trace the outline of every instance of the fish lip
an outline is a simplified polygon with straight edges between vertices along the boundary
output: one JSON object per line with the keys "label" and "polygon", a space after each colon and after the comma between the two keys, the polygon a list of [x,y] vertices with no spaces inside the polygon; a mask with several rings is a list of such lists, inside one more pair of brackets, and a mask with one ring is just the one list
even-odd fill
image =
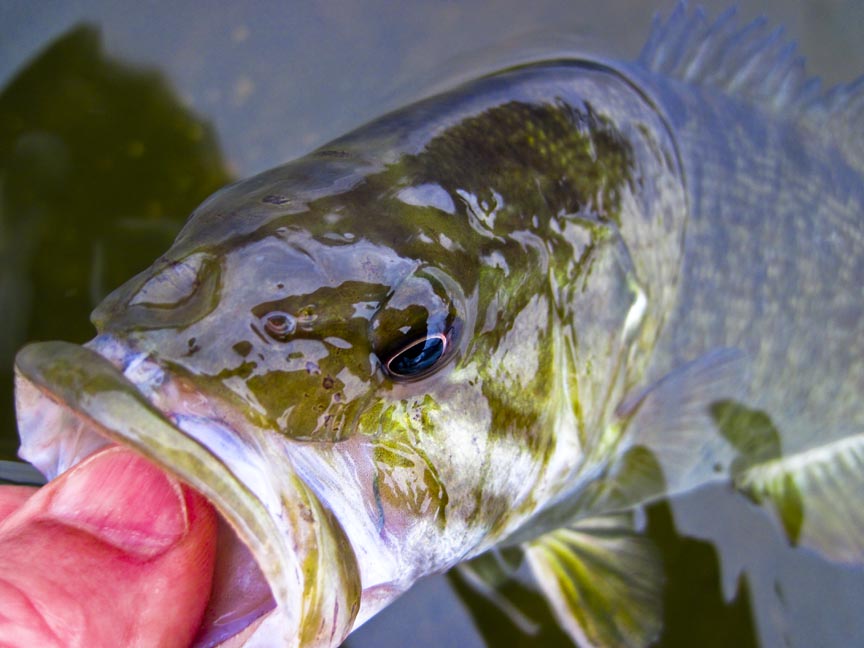
{"label": "fish lip", "polygon": [[[21,456],[52,478],[112,441],[133,448],[203,494],[214,505],[240,542],[251,553],[276,605],[275,621],[267,627],[268,638],[284,645],[295,645],[299,637],[309,635],[308,626],[327,620],[336,633],[347,635],[355,618],[359,592],[359,578],[355,555],[345,558],[347,540],[338,533],[342,530],[286,462],[279,482],[270,483],[263,453],[269,449],[241,443],[235,429],[218,416],[197,415],[183,403],[174,403],[181,411],[170,412],[170,401],[159,402],[160,391],[173,379],[145,356],[108,337],[102,335],[86,347],[62,342],[40,342],[23,347],[16,358],[16,407],[22,439]],[[321,573],[333,580],[330,593],[322,591]],[[333,554],[346,563],[332,575]],[[67,426],[72,426],[70,439],[56,439]],[[309,577],[309,560],[318,559],[317,568]],[[324,608],[335,608],[336,619],[329,619]],[[266,605],[248,623],[270,610]],[[233,623],[233,633],[244,628]]]}

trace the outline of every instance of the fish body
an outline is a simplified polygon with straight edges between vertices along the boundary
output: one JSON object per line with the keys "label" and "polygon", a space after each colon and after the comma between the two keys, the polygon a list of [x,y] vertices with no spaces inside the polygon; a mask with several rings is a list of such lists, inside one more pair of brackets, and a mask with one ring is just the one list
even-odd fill
{"label": "fish body", "polygon": [[[333,646],[422,576],[451,568],[494,547],[520,544],[564,626],[574,638],[604,645],[640,645],[657,633],[660,579],[648,544],[634,529],[631,510],[646,502],[717,480],[731,480],[757,500],[785,502],[792,484],[802,506],[860,485],[860,476],[839,486],[823,475],[854,474],[863,410],[855,399],[862,384],[862,196],[862,152],[840,127],[819,129],[856,96],[853,87],[818,101],[794,65],[770,50],[770,39],[754,36],[755,70],[705,80],[715,52],[698,46],[699,29],[713,34],[707,44],[744,32],[727,16],[710,26],[680,8],[656,33],[635,64],[576,58],[525,64],[479,79],[381,118],[303,158],[225,188],[196,209],[170,250],[146,271],[112,293],[92,315],[99,334],[86,348],[51,342],[27,347],[18,356],[18,410],[25,457],[52,477],[111,439],[133,446],[210,497],[230,527],[220,568],[248,585],[216,592],[200,645],[212,645],[246,627],[249,645]],[[859,541],[817,517],[797,521],[795,539],[840,560],[861,560]],[[774,71],[767,98],[746,89],[765,66]],[[585,567],[587,555],[607,551],[623,568]],[[693,49],[703,56],[679,70]]]}
{"label": "fish body", "polygon": [[681,281],[666,336],[654,351],[655,371],[661,375],[683,360],[699,356],[714,347],[733,347],[743,350],[751,360],[751,374],[745,389],[754,407],[770,412],[794,449],[836,431],[839,436],[862,427],[864,412],[857,397],[864,385],[864,366],[860,361],[864,347],[864,301],[859,279],[864,275],[864,157],[860,128],[849,127],[844,109],[829,110],[819,99],[818,86],[801,79],[801,61],[789,58],[786,67],[766,77],[761,70],[707,85],[670,79],[670,75],[643,77],[642,84],[655,90],[654,99],[663,106],[687,175],[689,210]]}

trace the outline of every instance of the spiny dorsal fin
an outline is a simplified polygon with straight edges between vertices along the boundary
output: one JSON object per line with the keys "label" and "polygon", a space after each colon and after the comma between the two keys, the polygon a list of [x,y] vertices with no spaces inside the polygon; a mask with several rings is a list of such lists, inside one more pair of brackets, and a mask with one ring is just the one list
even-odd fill
{"label": "spiny dorsal fin", "polygon": [[690,10],[686,1],[681,1],[666,20],[656,16],[651,34],[638,59],[638,63],[649,70],[690,83],[714,87],[730,95],[751,101],[767,108],[806,121],[821,133],[831,133],[835,142],[846,154],[848,159],[864,166],[864,130],[860,126],[864,117],[864,76],[849,84],[841,85],[823,94],[819,78],[807,76],[804,57],[798,54],[795,43],[786,38],[782,28],[770,29],[767,19],[759,18],[745,25],[738,21],[735,8],[728,9],[712,22],[701,8]]}
{"label": "spiny dorsal fin", "polygon": [[700,7],[690,12],[686,2],[680,2],[666,21],[656,16],[651,34],[638,59],[641,64],[650,70],[689,82],[713,86],[730,94],[744,97],[779,110],[788,110],[803,106],[819,97],[820,83],[818,78],[807,78],[804,58],[797,53],[795,43],[785,39],[782,27],[769,30],[767,19],[759,18],[743,26],[738,22],[735,8],[729,9],[712,22]]}
{"label": "spiny dorsal fin", "polygon": [[815,130],[832,133],[835,142],[850,160],[855,162],[859,169],[864,168],[864,96],[864,75],[849,84],[836,86],[817,101],[812,102],[806,109],[805,117]]}

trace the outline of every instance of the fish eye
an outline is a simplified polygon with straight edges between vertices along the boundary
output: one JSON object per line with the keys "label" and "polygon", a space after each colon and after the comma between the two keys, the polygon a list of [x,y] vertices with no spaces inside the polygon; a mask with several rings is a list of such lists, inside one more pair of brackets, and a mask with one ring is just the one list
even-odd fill
{"label": "fish eye", "polygon": [[384,374],[394,382],[409,382],[422,379],[436,372],[457,357],[462,328],[460,312],[464,312],[464,298],[458,285],[446,274],[434,268],[425,267],[400,280],[369,321],[370,343]]}
{"label": "fish eye", "polygon": [[432,371],[445,356],[449,345],[448,337],[440,332],[418,338],[409,343],[393,354],[385,361],[384,365],[387,372],[392,378],[405,380],[416,379],[426,375]]}
{"label": "fish eye", "polygon": [[296,319],[288,313],[280,311],[273,311],[268,313],[262,318],[264,327],[269,336],[278,341],[286,341],[294,332],[296,328]]}

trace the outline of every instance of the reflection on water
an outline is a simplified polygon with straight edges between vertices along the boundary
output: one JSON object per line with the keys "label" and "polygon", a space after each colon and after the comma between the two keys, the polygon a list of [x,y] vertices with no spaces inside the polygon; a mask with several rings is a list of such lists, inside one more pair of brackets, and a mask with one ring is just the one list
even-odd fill
{"label": "reflection on water", "polygon": [[[716,553],[709,543],[679,536],[675,529],[670,509],[664,504],[651,507],[648,513],[647,533],[659,547],[667,578],[663,599],[664,619],[658,645],[683,647],[697,644],[705,648],[747,647],[757,645],[750,610],[749,592],[746,580],[739,580],[730,601],[725,601],[722,593]],[[527,585],[513,578],[503,580],[496,588],[496,598],[503,597],[508,604],[497,605],[477,591],[457,569],[448,574],[449,583],[468,610],[482,638],[475,645],[562,648],[573,646],[572,640],[558,628],[543,598]],[[348,645],[379,645],[374,638],[375,629],[363,629],[359,636],[369,631],[372,642],[361,644],[350,638]],[[436,635],[431,634],[426,640],[430,646],[438,641],[447,644],[448,638],[441,636],[440,625]]]}
{"label": "reflection on water", "polygon": [[[370,7],[358,2],[331,9],[289,11],[283,3],[263,3],[253,15],[231,2],[205,21],[199,4],[183,3],[175,10],[155,2],[133,19],[109,3],[73,4],[51,16],[13,1],[0,10],[0,31],[18,29],[0,50],[21,67],[0,71],[0,246],[0,458],[13,458],[16,443],[11,402],[11,365],[15,350],[29,339],[87,340],[92,334],[88,312],[111,289],[146,266],[166,248],[193,207],[230,178],[229,167],[241,176],[277,164],[423,91],[428,79],[448,74],[428,61],[475,50],[525,31],[541,29],[572,30],[602,43],[605,52],[635,53],[644,37],[653,6],[620,0],[601,10],[589,3],[543,2],[528,11],[516,2],[500,2],[494,14],[475,3],[417,3],[412,19],[393,18],[387,28],[367,18]],[[647,530],[661,549],[667,580],[661,646],[847,646],[863,640],[864,623],[854,602],[864,600],[864,576],[788,546],[772,522],[739,495],[716,486],[648,509]],[[415,645],[569,646],[571,642],[552,621],[551,612],[536,592],[517,578],[503,577],[491,597],[462,574],[430,578],[347,640],[350,647],[405,645],[405,636]],[[805,46],[838,81],[864,71],[864,49],[848,50],[864,25],[864,11],[858,3],[762,2],[746,7],[749,12],[764,10],[785,20],[804,41],[831,38],[832,47]],[[150,66],[137,68],[104,53],[98,28],[75,24],[85,16],[99,24],[110,47]],[[223,160],[213,131],[197,113],[215,121],[230,163]],[[760,413],[735,411],[723,417],[758,417]],[[769,435],[759,452],[772,452]]]}
{"label": "reflection on water", "polygon": [[[409,635],[416,640],[416,645],[440,645],[479,648],[488,646],[568,648],[574,645],[571,639],[559,629],[545,601],[530,585],[516,578],[501,578],[493,596],[479,589],[457,569],[443,578],[435,577],[422,582],[383,614],[373,619],[345,642],[348,647],[405,645],[399,639]],[[717,554],[711,543],[680,535],[674,525],[668,504],[658,504],[649,508],[647,533],[659,547],[667,578],[663,601],[663,628],[656,646],[685,648],[697,645],[707,648],[746,647],[759,645],[752,616],[750,587],[746,578],[737,578],[730,592],[724,592]],[[461,603],[453,599],[454,592]]]}
{"label": "reflection on water", "polygon": [[229,181],[211,128],[179,104],[163,78],[152,70],[141,70],[104,57],[97,28],[80,25],[62,36],[17,74],[0,93],[0,310],[4,314],[0,336],[0,362],[5,369],[0,376],[0,458],[12,458],[17,446],[12,408],[11,367],[15,351],[28,339],[64,339],[81,343],[94,336],[89,311],[112,289],[143,268],[168,247],[190,211],[209,193]]}

